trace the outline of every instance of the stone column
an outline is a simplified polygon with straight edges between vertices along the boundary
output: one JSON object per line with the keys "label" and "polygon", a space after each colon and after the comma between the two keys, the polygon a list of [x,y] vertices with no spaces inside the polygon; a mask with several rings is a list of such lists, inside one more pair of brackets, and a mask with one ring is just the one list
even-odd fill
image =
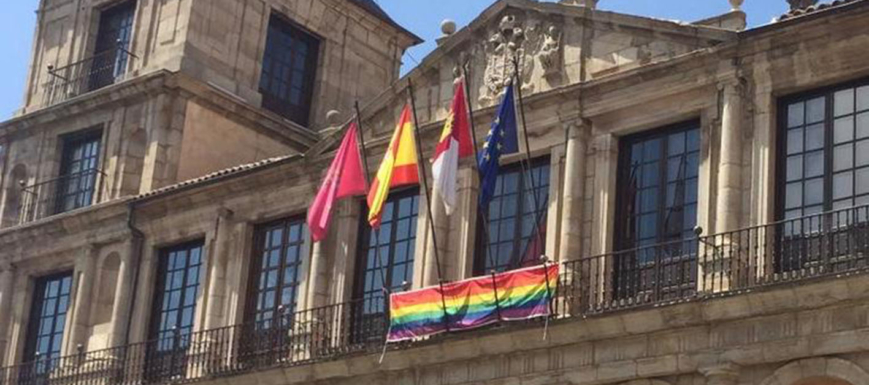
{"label": "stone column", "polygon": [[311,309],[326,306],[328,301],[328,287],[329,279],[328,262],[330,251],[329,245],[333,244],[334,240],[333,234],[329,234],[325,240],[313,244],[310,260],[310,274],[308,278],[306,305],[307,309]]}
{"label": "stone column", "polygon": [[742,98],[738,82],[734,80],[721,86],[723,99],[723,104],[721,120],[721,139],[718,176],[718,195],[716,215],[717,224],[715,231],[719,233],[736,230],[740,225],[742,193],[741,189],[742,149]]}
{"label": "stone column", "polygon": [[[450,229],[449,220],[446,210],[439,192],[437,189],[433,189],[431,196],[432,199],[431,204],[432,220],[436,234],[432,237],[428,220],[424,229],[429,232],[428,236],[423,239],[426,239],[425,262],[422,286],[424,287],[438,285],[441,279],[448,280],[449,277],[439,277],[438,274],[439,269],[444,276],[448,270],[449,262],[453,256],[448,256],[445,245],[448,238]],[[421,216],[428,214],[427,208],[420,206],[420,212]],[[433,242],[436,237],[437,245]],[[440,267],[436,266],[439,261]]]}
{"label": "stone column", "polygon": [[701,369],[701,373],[705,376],[707,385],[737,385],[739,377],[739,367],[733,364],[723,364],[715,366]]}
{"label": "stone column", "polygon": [[218,328],[224,326],[222,323],[225,317],[224,311],[226,303],[227,269],[229,254],[231,247],[232,229],[233,225],[232,218],[233,214],[232,211],[225,209],[219,209],[217,215],[217,227],[214,245],[214,250],[212,256],[213,260],[210,264],[209,284],[205,298],[207,298],[205,312],[205,318],[203,326],[203,330],[209,330]]}
{"label": "stone column", "polygon": [[89,316],[91,308],[93,295],[93,284],[96,278],[96,268],[97,248],[93,245],[88,245],[83,248],[79,257],[76,262],[76,281],[75,297],[73,305],[69,342],[66,351],[68,355],[77,351],[77,345],[86,346],[88,337],[86,333],[89,323]]}
{"label": "stone column", "polygon": [[612,250],[612,238],[614,229],[617,181],[618,143],[618,139],[610,134],[604,134],[594,137],[592,145],[594,150],[594,164],[593,209],[593,229],[591,255],[598,255],[607,253]]}
{"label": "stone column", "polygon": [[8,344],[8,329],[11,322],[12,315],[11,300],[14,283],[14,269],[11,264],[0,265],[0,367],[5,363],[5,355]]}
{"label": "stone column", "polygon": [[125,252],[121,256],[112,310],[109,347],[116,347],[127,343],[127,338],[128,327],[131,315],[132,305],[133,300],[132,295],[134,285],[136,280],[135,273],[135,267],[138,262],[139,246],[139,241],[133,238],[131,238],[124,243]]}
{"label": "stone column", "polygon": [[586,126],[579,126],[574,123],[567,123],[565,128],[568,134],[565,158],[564,175],[563,181],[564,187],[562,199],[561,240],[558,256],[560,261],[567,261],[579,259],[581,252],[583,197],[583,192],[585,187],[586,167]]}

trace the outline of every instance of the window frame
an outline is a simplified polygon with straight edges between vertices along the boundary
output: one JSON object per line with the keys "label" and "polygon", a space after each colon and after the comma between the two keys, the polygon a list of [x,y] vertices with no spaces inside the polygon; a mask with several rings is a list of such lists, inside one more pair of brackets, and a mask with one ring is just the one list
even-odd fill
{"label": "window frame", "polygon": [[[659,183],[664,185],[660,188],[656,206],[657,210],[666,209],[667,192],[666,187],[667,181],[659,178],[667,175],[667,161],[666,161],[668,145],[666,138],[674,133],[687,132],[696,129],[698,133],[698,138],[697,193],[697,198],[699,203],[700,166],[702,162],[703,142],[702,121],[698,119],[693,119],[621,137],[619,141],[619,150],[616,175],[615,208],[614,235],[612,241],[613,250],[616,252],[637,249],[637,245],[625,248],[627,240],[621,237],[627,232],[625,221],[618,218],[627,218],[625,195],[627,186],[630,182],[631,160],[631,153],[629,149],[632,145],[658,137],[665,141],[661,154],[660,164],[658,173]],[[659,231],[657,235],[655,244],[667,242],[683,242],[688,239],[664,239],[664,233]],[[658,215],[656,226],[663,229],[666,215]],[[695,213],[695,225],[699,216],[699,209]]]}
{"label": "window frame", "polygon": [[[304,215],[294,215],[259,224],[254,227],[251,248],[252,255],[250,259],[247,277],[248,281],[248,288],[245,300],[244,322],[255,325],[258,330],[260,322],[257,318],[260,313],[269,311],[273,312],[271,320],[277,320],[279,315],[281,291],[285,288],[286,279],[285,274],[287,266],[286,261],[286,253],[289,247],[299,247],[301,253],[296,263],[293,306],[291,311],[284,310],[283,318],[291,320],[293,312],[298,310],[300,290],[305,280],[303,275],[308,273],[302,270],[308,263],[305,258],[310,259],[312,253],[310,235]],[[283,231],[280,242],[280,259],[277,267],[269,270],[276,270],[278,278],[275,289],[275,305],[271,309],[259,310],[260,279],[264,269],[262,265],[265,251],[264,241],[267,234],[280,226]],[[300,244],[289,244],[289,228],[295,225],[301,225]]]}
{"label": "window frame", "polygon": [[[370,240],[374,233],[367,220],[368,209],[366,202],[361,202],[362,207],[359,228],[359,237],[356,250],[357,254],[355,270],[355,278],[353,284],[353,292],[352,299],[357,300],[364,300],[368,298],[365,289],[365,278],[368,253]],[[417,211],[413,220],[417,224],[421,215],[420,208],[421,200],[419,187],[415,186],[397,190],[390,193],[384,205],[399,200],[410,198],[416,198]],[[386,266],[381,266],[388,275],[384,278],[387,284],[391,283],[395,256],[396,231],[391,231],[389,242],[389,259]],[[416,267],[415,255],[419,244],[419,229],[418,224],[414,230],[412,223],[410,235],[413,239],[413,252],[408,255],[412,268],[409,276],[413,278],[413,271]],[[398,208],[393,209],[394,217],[389,223],[393,223],[398,214]]]}
{"label": "window frame", "polygon": [[[473,271],[476,276],[488,274],[493,268],[497,271],[504,271],[520,267],[511,265],[515,262],[521,262],[519,258],[523,244],[522,229],[525,204],[525,198],[530,189],[539,190],[544,187],[536,184],[541,181],[533,180],[534,185],[524,183],[528,180],[529,173],[534,180],[533,171],[539,168],[547,169],[546,173],[549,178],[545,181],[546,189],[546,201],[542,203],[542,209],[541,223],[548,221],[548,207],[552,197],[551,170],[551,156],[547,154],[531,159],[530,170],[526,169],[527,165],[525,160],[517,161],[500,166],[498,179],[507,173],[519,172],[518,190],[516,194],[517,200],[516,218],[521,220],[514,225],[514,235],[513,250],[507,265],[487,266],[489,262],[488,251],[490,247],[490,239],[485,239],[489,234],[484,226],[489,225],[489,208],[480,208],[477,213],[477,225],[474,250]],[[541,239],[544,250],[546,242],[546,231]],[[502,197],[503,195],[493,196],[493,200]],[[540,223],[534,225],[536,229]],[[500,270],[503,266],[506,270]],[[540,212],[535,209],[535,213]],[[540,205],[541,201],[536,203]]]}
{"label": "window frame", "polygon": [[[190,335],[196,332],[196,315],[199,305],[198,300],[202,292],[203,278],[206,254],[204,238],[176,244],[161,248],[157,251],[158,257],[154,280],[154,288],[148,332],[148,341],[159,341],[161,333],[167,330],[161,330],[162,303],[167,292],[165,286],[168,273],[168,263],[169,255],[174,252],[183,251],[187,254],[182,284],[181,296],[179,300],[180,307],[175,310],[183,310],[187,291],[190,287],[187,281],[190,269],[195,268],[199,269],[192,309],[192,322],[189,326],[190,332],[186,335]],[[200,248],[198,264],[191,266],[189,257],[192,250]],[[176,346],[169,350],[161,350],[158,345],[153,351],[160,353],[165,352],[172,352],[187,349]],[[178,311],[178,318],[182,319],[182,312]]]}
{"label": "window frame", "polygon": [[[60,150],[60,161],[58,166],[56,191],[52,191],[55,195],[54,203],[48,209],[55,215],[91,206],[100,199],[99,195],[100,172],[103,155],[103,128],[92,128],[61,135],[59,139],[61,143]],[[79,159],[74,159],[73,153],[77,148],[86,147],[94,143],[96,147],[94,156],[83,156]],[[82,169],[74,173],[70,171],[73,162],[84,162],[86,158],[93,161],[93,167],[86,169]],[[90,195],[86,202],[74,203],[74,207],[69,209],[65,208],[66,199],[70,197],[78,200],[81,194]],[[73,180],[80,185],[74,193],[70,193],[69,189]],[[81,184],[83,180],[91,185],[82,189]]]}
{"label": "window frame", "polygon": [[[835,154],[833,149],[837,146],[834,142],[835,106],[835,94],[839,91],[850,89],[856,90],[863,87],[869,86],[869,78],[863,78],[852,80],[792,94],[778,98],[775,128],[775,161],[774,168],[776,173],[774,186],[775,194],[773,202],[774,206],[774,217],[776,221],[785,220],[786,206],[787,168],[787,140],[789,105],[801,102],[805,103],[811,100],[821,97],[825,98],[823,126],[824,134],[824,143],[823,147],[824,154],[823,187],[822,212],[832,211],[835,199],[833,195],[833,187],[835,171],[833,165]],[[856,104],[852,115],[859,115]],[[854,138],[849,142],[857,142],[858,138]],[[857,183],[852,180],[852,189]],[[799,207],[805,210],[805,203]],[[852,195],[850,199],[856,199],[856,195]],[[808,125],[804,121],[803,128]],[[869,109],[862,112],[869,113]],[[856,167],[850,167],[852,171]],[[805,175],[804,169],[802,181]]]}
{"label": "window frame", "polygon": [[[62,294],[62,280],[69,278],[69,286],[68,291],[65,296],[67,297],[67,306],[63,313],[64,321],[64,325],[63,329],[60,333],[61,339],[60,344],[57,348],[58,352],[57,357],[49,359],[48,365],[52,367],[52,362],[57,360],[63,356],[63,337],[67,331],[66,327],[71,322],[68,318],[71,309],[73,305],[73,294],[75,282],[74,271],[69,270],[51,274],[35,278],[30,305],[29,316],[26,328],[26,333],[24,338],[23,363],[28,363],[32,362],[37,366],[36,357],[36,353],[38,346],[40,324],[43,318],[39,313],[44,311],[45,293],[48,283],[54,281],[61,281],[59,289]],[[57,323],[57,303],[55,303],[55,314],[52,329],[56,329]],[[49,342],[49,352],[55,347],[53,342]],[[51,367],[47,367],[45,373],[40,374],[47,374]],[[39,370],[39,367],[34,367],[35,372]],[[53,298],[59,299],[62,295]],[[55,330],[52,334],[57,334]]]}
{"label": "window frame", "polygon": [[[319,72],[317,67],[320,61],[321,46],[325,40],[320,36],[281,13],[273,9],[267,23],[262,55],[259,70],[259,80],[257,86],[257,92],[262,96],[261,107],[304,127],[309,126],[314,103],[315,84]],[[266,90],[270,87],[264,87],[264,82],[268,81],[268,86],[277,82],[272,76],[264,76],[272,71],[266,71],[266,65],[274,65],[274,60],[266,61],[269,54],[269,41],[273,27],[279,29],[295,38],[305,42],[308,48],[299,105],[291,104],[292,76],[284,82],[288,96],[284,98]],[[296,57],[294,49],[290,59],[293,64]],[[293,72],[291,63],[289,72]]]}
{"label": "window frame", "polygon": [[[97,9],[98,17],[95,21],[95,30],[91,52],[93,60],[90,65],[87,91],[93,91],[113,84],[126,74],[130,59],[129,49],[134,39],[138,0],[122,0]],[[105,37],[106,31],[102,30],[108,17],[113,16],[122,17],[117,32],[118,40],[124,40],[122,46],[110,41]]]}

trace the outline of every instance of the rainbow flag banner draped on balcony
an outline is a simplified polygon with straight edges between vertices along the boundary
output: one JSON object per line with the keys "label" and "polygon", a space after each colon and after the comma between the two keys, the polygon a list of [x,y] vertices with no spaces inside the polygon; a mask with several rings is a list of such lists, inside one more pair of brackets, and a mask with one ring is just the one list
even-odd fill
{"label": "rainbow flag banner draped on balcony", "polygon": [[435,287],[400,293],[395,293],[390,296],[390,330],[387,338],[387,342],[397,342],[431,335],[447,331],[456,331],[469,330],[500,321],[517,321],[549,316],[550,312],[550,303],[555,292],[559,268],[559,264],[549,264],[545,266],[539,266],[479,277]]}

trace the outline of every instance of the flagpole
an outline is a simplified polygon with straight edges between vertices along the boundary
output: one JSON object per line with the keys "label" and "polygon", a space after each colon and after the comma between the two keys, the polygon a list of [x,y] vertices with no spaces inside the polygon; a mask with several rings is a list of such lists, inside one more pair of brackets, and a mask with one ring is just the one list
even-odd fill
{"label": "flagpole", "polygon": [[431,197],[428,187],[427,176],[425,172],[424,159],[421,147],[422,147],[420,129],[416,111],[415,98],[411,79],[408,76],[408,92],[410,96],[412,113],[415,129],[415,141],[418,158],[418,169],[426,198],[426,203],[428,216],[428,223],[431,230],[432,241],[434,246],[433,249],[438,276],[444,315],[445,327],[446,331],[449,332],[449,322],[443,287],[444,280],[440,262],[439,250],[434,223],[433,216]]}
{"label": "flagpole", "polygon": [[[474,167],[477,171],[476,175],[479,182],[480,176],[477,150],[479,149],[476,134],[476,128],[474,119],[473,110],[470,100],[470,87],[469,72],[466,68],[464,63],[460,64],[465,100],[466,108],[468,112],[470,124],[472,142],[474,147],[474,157],[473,161]],[[477,204],[477,215],[483,220],[483,229],[486,241],[483,246],[486,257],[493,268],[496,264],[490,252],[488,243],[490,239],[488,215],[482,215],[488,213],[488,208],[484,208]]]}
{"label": "flagpole", "polygon": [[514,75],[513,82],[517,93],[519,108],[519,112],[521,115],[522,126],[525,146],[526,147],[525,160],[531,186],[531,192],[535,207],[535,223],[534,223],[537,241],[541,249],[545,248],[539,229],[542,218],[542,214],[546,210],[540,207],[537,197],[537,189],[534,176],[534,171],[532,167],[531,151],[527,126],[521,82],[519,75],[519,62],[518,55],[514,55],[513,59],[514,71]]}
{"label": "flagpole", "polygon": [[[360,143],[362,160],[367,186],[371,186],[371,176],[367,160],[367,152],[361,119],[358,101],[355,101],[354,106],[356,117],[358,135]],[[386,280],[386,274],[385,269],[382,265],[380,253],[380,230],[379,227],[373,228],[375,239],[374,245],[375,251],[375,267],[379,270],[382,284],[382,289],[385,295],[385,300],[388,300],[388,294],[390,293],[390,289],[387,285]]]}

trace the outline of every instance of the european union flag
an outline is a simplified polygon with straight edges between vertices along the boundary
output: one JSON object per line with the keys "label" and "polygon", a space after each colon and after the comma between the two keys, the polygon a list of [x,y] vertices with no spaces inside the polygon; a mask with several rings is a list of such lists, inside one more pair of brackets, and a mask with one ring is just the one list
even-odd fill
{"label": "european union flag", "polygon": [[478,164],[481,180],[481,187],[479,203],[481,208],[486,209],[493,196],[500,167],[500,156],[518,152],[518,144],[516,114],[513,85],[511,84],[507,89],[500,106],[496,117],[492,124],[483,149],[478,156]]}

